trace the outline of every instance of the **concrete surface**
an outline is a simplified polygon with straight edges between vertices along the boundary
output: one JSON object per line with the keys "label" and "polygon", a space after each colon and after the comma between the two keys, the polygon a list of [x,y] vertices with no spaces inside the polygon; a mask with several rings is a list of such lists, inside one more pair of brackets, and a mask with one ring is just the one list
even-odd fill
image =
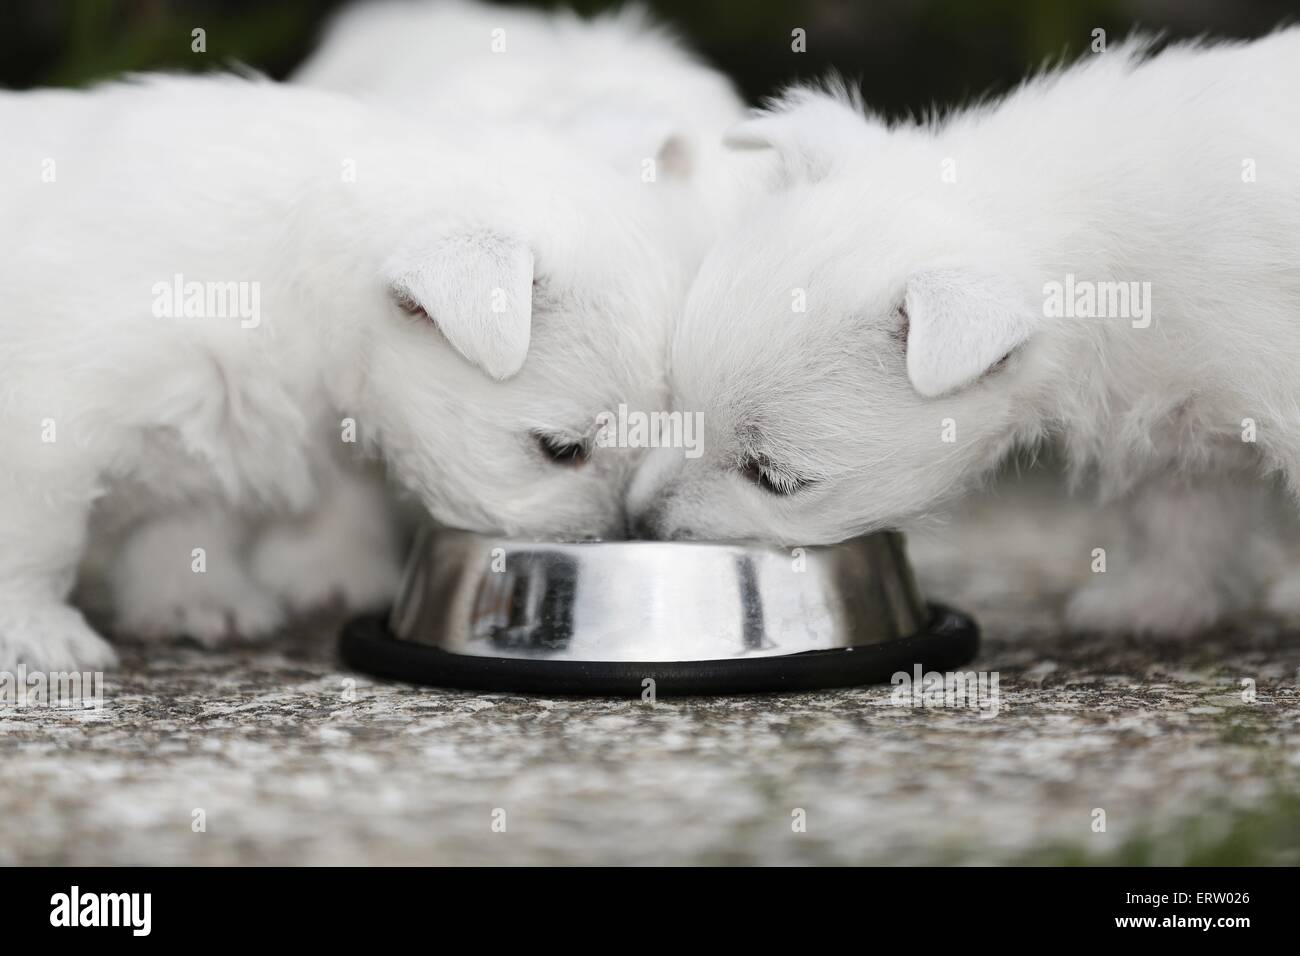
{"label": "concrete surface", "polygon": [[[891,687],[756,698],[637,701],[554,700],[416,689],[349,674],[333,659],[333,620],[306,622],[272,647],[207,652],[184,644],[126,647],[124,668],[111,676],[103,711],[0,710],[0,864],[831,863],[999,862],[1300,863],[1300,630],[1250,617],[1204,637],[1178,643],[1068,636],[1060,630],[1060,605],[1097,528],[1086,512],[1043,499],[1037,508],[990,499],[957,525],[912,543],[927,591],[975,612],[985,629],[984,650],[972,669],[998,672],[1001,705],[995,717],[964,708],[913,708],[891,701]],[[995,532],[1016,521],[1040,522],[1039,550],[999,551]]]}

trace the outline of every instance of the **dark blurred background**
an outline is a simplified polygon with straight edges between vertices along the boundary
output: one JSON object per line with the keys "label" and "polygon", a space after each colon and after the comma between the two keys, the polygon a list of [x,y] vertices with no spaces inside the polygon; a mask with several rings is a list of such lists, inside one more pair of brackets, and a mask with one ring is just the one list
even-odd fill
{"label": "dark blurred background", "polygon": [[[833,66],[860,80],[870,104],[888,113],[956,103],[975,95],[1004,89],[1044,60],[1086,51],[1094,29],[1105,29],[1111,43],[1136,27],[1177,37],[1203,34],[1254,37],[1300,14],[1300,0],[649,0],[645,5],[679,28],[711,62],[731,75],[752,102],[792,79],[815,77]],[[282,78],[309,52],[326,16],[343,3],[333,0],[0,0],[0,86],[78,85],[128,70],[213,68],[237,60]],[[609,0],[577,0],[565,5],[587,14],[621,4]],[[190,30],[207,29],[207,55],[190,53]],[[791,31],[798,26],[808,31],[807,53],[791,53]],[[556,3],[534,2],[529,6],[554,7]]]}

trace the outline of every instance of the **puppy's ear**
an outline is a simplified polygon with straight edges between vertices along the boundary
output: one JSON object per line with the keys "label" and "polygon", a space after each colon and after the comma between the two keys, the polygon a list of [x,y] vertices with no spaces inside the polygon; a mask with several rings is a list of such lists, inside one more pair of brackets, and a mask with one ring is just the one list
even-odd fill
{"label": "puppy's ear", "polygon": [[657,168],[672,180],[685,181],[691,178],[695,169],[694,151],[686,137],[679,134],[667,135],[662,141],[655,156]]}
{"label": "puppy's ear", "polygon": [[645,126],[627,127],[626,116],[624,125],[629,129],[615,162],[616,168],[633,171],[644,177],[648,161],[653,161],[655,181],[684,182],[692,178],[696,165],[695,152],[686,136],[673,131],[665,124],[651,129],[649,119]]}
{"label": "puppy's ear", "polygon": [[857,97],[840,84],[826,91],[801,87],[791,89],[749,118],[734,126],[724,134],[724,144],[735,149],[774,149],[788,179],[814,182],[824,178],[839,164],[888,134],[882,124],[865,116]]}
{"label": "puppy's ear", "polygon": [[989,275],[958,270],[922,272],[910,278],[904,302],[907,325],[907,368],[910,381],[920,396],[934,397],[968,385],[993,368],[1030,337],[1038,326],[1039,318],[1029,303],[1006,282]]}
{"label": "puppy's ear", "polygon": [[687,136],[680,131],[672,115],[653,109],[638,110],[621,101],[602,105],[591,104],[581,112],[581,122],[570,122],[565,134],[596,155],[605,155],[618,170],[643,175],[648,161],[653,160],[656,174],[668,180],[688,180],[695,170],[695,149]]}
{"label": "puppy's ear", "polygon": [[443,237],[394,259],[384,271],[391,296],[407,311],[426,314],[460,353],[495,379],[507,379],[518,372],[526,359],[530,340],[534,258],[529,246],[514,238],[489,232],[472,232]]}

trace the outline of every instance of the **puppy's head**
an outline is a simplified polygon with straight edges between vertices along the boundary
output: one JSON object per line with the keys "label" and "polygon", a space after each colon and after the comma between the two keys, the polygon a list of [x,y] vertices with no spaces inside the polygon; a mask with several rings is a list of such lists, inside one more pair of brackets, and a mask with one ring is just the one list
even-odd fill
{"label": "puppy's head", "polygon": [[705,451],[692,458],[675,449],[657,449],[644,461],[628,493],[635,531],[645,537],[755,538],[792,543],[828,542],[921,516],[1000,456],[1016,429],[1016,396],[1027,380],[1025,346],[1033,335],[1043,308],[1027,292],[1009,246],[978,225],[970,210],[943,201],[939,165],[920,174],[907,159],[880,160],[892,135],[837,99],[815,97],[784,112],[765,115],[737,130],[732,139],[746,146],[772,149],[774,191],[758,200],[734,235],[723,236],[708,254],[692,286],[670,350],[669,381],[675,409],[702,414]]}
{"label": "puppy's head", "polygon": [[669,327],[685,295],[686,270],[671,240],[673,224],[659,199],[591,169],[524,169],[542,154],[529,151],[514,172],[488,194],[441,197],[437,203],[460,202],[468,212],[410,228],[399,249],[382,264],[382,308],[369,311],[361,331],[362,383],[357,387],[377,444],[398,483],[417,494],[439,522],[473,530],[538,537],[623,536],[625,491],[638,450],[598,444],[599,423],[620,407],[656,409],[665,401],[664,365]]}

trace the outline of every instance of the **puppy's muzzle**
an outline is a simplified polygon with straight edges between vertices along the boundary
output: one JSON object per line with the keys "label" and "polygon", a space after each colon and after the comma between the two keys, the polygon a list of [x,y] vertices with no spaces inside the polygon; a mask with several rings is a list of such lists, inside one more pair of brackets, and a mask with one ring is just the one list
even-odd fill
{"label": "puppy's muzzle", "polygon": [[661,536],[659,532],[664,516],[664,508],[656,503],[631,515],[628,521],[628,531],[629,537],[635,540],[658,540]]}
{"label": "puppy's muzzle", "polygon": [[654,503],[632,514],[628,520],[629,537],[634,540],[693,540],[698,536],[689,529],[671,525],[666,499],[660,499]]}

